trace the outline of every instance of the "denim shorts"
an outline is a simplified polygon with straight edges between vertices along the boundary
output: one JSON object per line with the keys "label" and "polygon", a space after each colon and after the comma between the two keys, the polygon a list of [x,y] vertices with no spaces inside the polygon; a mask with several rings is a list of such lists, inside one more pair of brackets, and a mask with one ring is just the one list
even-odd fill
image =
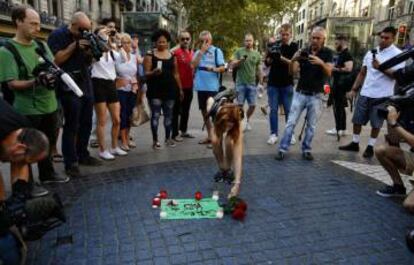
{"label": "denim shorts", "polygon": [[249,106],[255,106],[256,104],[256,102],[257,90],[255,85],[238,84],[240,85],[236,85],[237,95],[237,101],[239,105],[243,105],[246,100]]}
{"label": "denim shorts", "polygon": [[352,120],[352,124],[362,125],[366,125],[370,120],[371,127],[377,129],[381,128],[385,119],[380,118],[378,114],[378,110],[381,103],[385,102],[388,98],[371,98],[360,95],[357,100]]}

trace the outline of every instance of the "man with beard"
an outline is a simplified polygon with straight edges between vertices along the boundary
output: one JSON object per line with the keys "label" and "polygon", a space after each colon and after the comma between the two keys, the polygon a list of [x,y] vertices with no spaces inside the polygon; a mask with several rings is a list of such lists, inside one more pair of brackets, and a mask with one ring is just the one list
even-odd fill
{"label": "man with beard", "polygon": [[345,36],[337,36],[335,42],[335,47],[338,54],[334,60],[335,64],[333,70],[333,87],[332,91],[331,96],[336,127],[325,132],[329,135],[333,135],[344,136],[346,133],[346,113],[345,109],[346,105],[346,92],[351,88],[352,84],[349,84],[348,80],[351,78],[351,73],[353,69],[353,59],[351,55],[348,50],[347,44],[347,40]]}

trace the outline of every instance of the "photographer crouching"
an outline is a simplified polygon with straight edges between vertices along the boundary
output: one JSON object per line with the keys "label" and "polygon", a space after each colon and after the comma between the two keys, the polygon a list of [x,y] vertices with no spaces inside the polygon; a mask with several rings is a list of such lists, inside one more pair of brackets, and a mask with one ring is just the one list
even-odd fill
{"label": "photographer crouching", "polygon": [[49,146],[49,142],[45,134],[35,129],[27,128],[30,124],[29,120],[19,114],[7,103],[0,98],[0,162],[10,162],[12,165],[11,175],[12,195],[7,199],[2,175],[0,171],[0,264],[5,265],[9,265],[24,264],[25,258],[26,246],[23,239],[38,239],[46,232],[57,225],[56,218],[63,222],[65,219],[60,201],[56,196],[49,196],[38,198],[31,198],[30,189],[28,182],[29,172],[29,164],[43,160],[48,154]]}
{"label": "photographer crouching", "polygon": [[[387,118],[388,128],[388,137],[385,138],[390,145],[381,145],[375,149],[375,154],[377,158],[386,171],[390,174],[393,184],[392,186],[387,185],[382,189],[377,191],[377,194],[383,197],[406,197],[406,189],[401,178],[400,172],[408,175],[412,175],[414,171],[414,129],[412,126],[414,123],[413,106],[414,108],[414,62],[404,68],[394,71],[392,67],[402,62],[414,57],[414,49],[412,48],[392,58],[381,64],[376,60],[373,63],[373,67],[378,70],[397,81],[398,87],[396,95],[392,97],[379,108],[378,115]],[[412,190],[404,200],[403,205],[409,212],[414,213],[414,191]],[[406,236],[407,247],[414,253],[414,230],[411,230]],[[410,151],[401,149],[399,143],[400,138],[404,140],[411,147]]]}

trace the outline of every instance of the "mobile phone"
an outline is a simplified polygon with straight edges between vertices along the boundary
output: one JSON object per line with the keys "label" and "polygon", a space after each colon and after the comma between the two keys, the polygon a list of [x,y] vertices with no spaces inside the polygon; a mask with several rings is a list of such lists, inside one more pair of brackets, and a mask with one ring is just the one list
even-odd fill
{"label": "mobile phone", "polygon": [[161,71],[162,67],[162,61],[158,60],[160,61],[157,61],[157,69],[160,69]]}

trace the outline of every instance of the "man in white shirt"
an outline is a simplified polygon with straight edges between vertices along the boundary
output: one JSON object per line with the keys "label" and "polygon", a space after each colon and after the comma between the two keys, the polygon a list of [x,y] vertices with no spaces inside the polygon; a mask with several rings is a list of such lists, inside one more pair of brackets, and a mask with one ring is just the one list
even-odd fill
{"label": "man in white shirt", "polygon": [[[355,97],[359,87],[363,85],[357,101],[352,121],[353,123],[353,138],[351,143],[347,145],[338,147],[341,150],[359,152],[359,144],[362,125],[366,125],[369,120],[371,124],[371,134],[366,148],[363,155],[366,158],[371,158],[375,154],[373,149],[384,120],[378,116],[378,106],[394,94],[395,80],[389,77],[383,73],[377,70],[372,66],[375,59],[380,63],[384,62],[389,59],[401,53],[401,51],[393,44],[396,36],[396,29],[392,27],[386,27],[379,35],[380,39],[379,46],[375,49],[368,51],[364,58],[362,68],[350,91],[347,96],[351,98]],[[404,67],[404,62],[392,68],[394,71]]]}

